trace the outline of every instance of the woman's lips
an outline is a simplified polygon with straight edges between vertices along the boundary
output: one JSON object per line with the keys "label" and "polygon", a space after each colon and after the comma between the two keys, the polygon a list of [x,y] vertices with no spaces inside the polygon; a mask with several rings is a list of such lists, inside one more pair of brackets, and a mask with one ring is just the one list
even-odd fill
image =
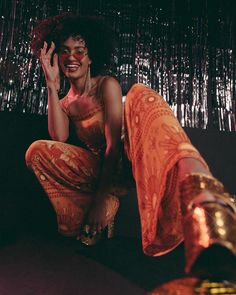
{"label": "woman's lips", "polygon": [[80,65],[78,64],[66,64],[65,67],[68,71],[76,71],[79,67],[80,69]]}

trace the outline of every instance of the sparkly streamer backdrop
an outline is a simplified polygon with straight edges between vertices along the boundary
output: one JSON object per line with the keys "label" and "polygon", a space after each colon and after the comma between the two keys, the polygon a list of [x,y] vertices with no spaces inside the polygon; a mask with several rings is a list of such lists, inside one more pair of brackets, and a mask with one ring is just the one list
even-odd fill
{"label": "sparkly streamer backdrop", "polygon": [[30,36],[33,27],[38,20],[65,12],[76,12],[82,15],[88,14],[101,15],[110,22],[118,38],[118,47],[114,53],[111,71],[118,77],[125,95],[132,84],[136,82],[145,83],[160,93],[168,103],[180,121],[182,126],[200,128],[216,128],[222,131],[236,131],[236,76],[235,43],[236,36],[235,23],[235,6],[234,1],[184,0],[147,1],[138,0],[134,1],[76,0],[51,2],[43,0],[0,0],[0,111],[42,114],[47,114],[47,95],[45,82],[39,62],[32,55],[30,48]]}

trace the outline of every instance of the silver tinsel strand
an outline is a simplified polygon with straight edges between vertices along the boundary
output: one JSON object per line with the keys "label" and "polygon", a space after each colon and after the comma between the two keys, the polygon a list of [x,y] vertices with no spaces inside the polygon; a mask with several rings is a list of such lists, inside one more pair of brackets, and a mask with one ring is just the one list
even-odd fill
{"label": "silver tinsel strand", "polygon": [[[47,93],[44,79],[39,62],[32,56],[30,45],[30,37],[33,27],[38,20],[64,12],[72,11],[81,14],[101,15],[109,20],[119,38],[119,45],[114,54],[112,70],[118,77],[125,95],[133,83],[138,82],[148,85],[160,93],[168,103],[178,118],[182,126],[200,128],[216,128],[222,131],[236,131],[236,90],[235,33],[233,29],[233,18],[222,14],[220,8],[215,17],[215,30],[208,16],[204,11],[198,15],[191,14],[187,17],[179,15],[174,0],[172,2],[171,13],[167,14],[161,6],[154,5],[152,1],[136,1],[134,6],[133,1],[109,1],[102,0],[98,1],[87,0],[67,1],[59,1],[55,4],[51,4],[44,0],[0,0],[0,107],[1,111],[16,111],[26,113],[47,114]],[[191,12],[191,1],[187,1],[188,5],[187,9]]]}

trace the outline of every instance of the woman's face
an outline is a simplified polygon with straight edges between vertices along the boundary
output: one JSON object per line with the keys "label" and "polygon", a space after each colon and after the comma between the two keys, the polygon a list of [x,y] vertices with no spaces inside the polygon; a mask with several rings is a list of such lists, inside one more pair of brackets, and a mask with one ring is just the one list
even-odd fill
{"label": "woman's face", "polygon": [[83,77],[86,77],[89,65],[91,61],[88,55],[88,50],[84,41],[83,38],[79,37],[73,38],[75,37],[70,37],[64,41],[61,45],[59,51],[59,60],[60,66],[62,70],[66,77],[73,80],[75,79],[79,79]]}

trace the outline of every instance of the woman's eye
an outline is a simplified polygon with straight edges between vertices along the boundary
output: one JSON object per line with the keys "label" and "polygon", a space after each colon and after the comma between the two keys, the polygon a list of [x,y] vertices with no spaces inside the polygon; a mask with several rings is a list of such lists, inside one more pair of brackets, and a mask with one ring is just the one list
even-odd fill
{"label": "woman's eye", "polygon": [[64,49],[61,49],[60,52],[62,54],[68,54],[69,53],[68,50]]}
{"label": "woman's eye", "polygon": [[78,49],[77,47],[76,53],[81,53],[82,55],[85,51],[85,48],[83,47],[79,47]]}

